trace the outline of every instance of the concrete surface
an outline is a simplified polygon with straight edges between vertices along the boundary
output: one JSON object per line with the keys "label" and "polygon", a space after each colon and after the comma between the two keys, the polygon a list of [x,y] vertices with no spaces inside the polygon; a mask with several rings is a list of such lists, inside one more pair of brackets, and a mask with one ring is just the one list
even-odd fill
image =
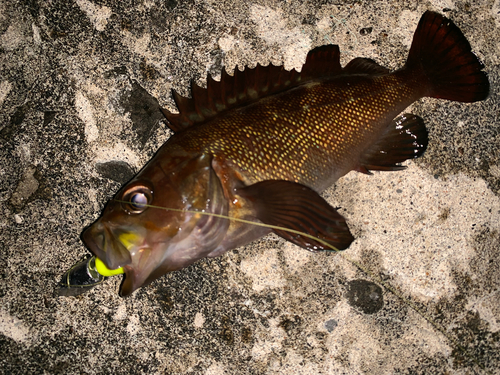
{"label": "concrete surface", "polygon": [[[500,1],[431,0],[426,2],[390,1],[116,1],[74,1],[0,0],[0,372],[12,374],[154,374],[447,374],[500,373],[500,136],[499,128]],[[378,173],[370,177],[352,172],[324,194],[346,216],[357,241],[343,254],[369,268],[376,278],[364,274],[346,259],[334,254],[310,254],[273,236],[167,276],[123,300],[117,294],[120,278],[113,278],[81,297],[56,297],[52,294],[61,275],[88,252],[79,239],[83,228],[97,218],[104,204],[170,135],[164,124],[159,123],[158,104],[172,108],[171,88],[187,95],[189,79],[204,82],[207,72],[219,76],[221,68],[270,63],[300,68],[309,49],[327,43],[339,43],[344,64],[356,56],[370,57],[393,70],[403,64],[418,20],[426,9],[444,12],[461,27],[489,73],[493,89],[488,101],[468,105],[428,99],[415,104],[411,110],[424,118],[430,131],[430,146],[425,156],[401,173]],[[380,278],[392,285],[451,337],[452,341],[394,295],[373,281]],[[457,343],[469,353],[464,356]]]}

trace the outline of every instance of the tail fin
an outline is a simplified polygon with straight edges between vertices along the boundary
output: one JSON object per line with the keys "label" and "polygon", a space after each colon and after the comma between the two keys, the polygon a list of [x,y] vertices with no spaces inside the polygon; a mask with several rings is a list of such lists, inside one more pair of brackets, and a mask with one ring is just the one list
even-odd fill
{"label": "tail fin", "polygon": [[437,13],[426,11],[422,17],[415,32],[405,69],[422,69],[430,84],[431,90],[427,96],[463,102],[473,102],[483,100],[489,95],[489,83],[486,73],[482,71],[483,65],[472,51],[469,43],[458,27],[449,19]]}

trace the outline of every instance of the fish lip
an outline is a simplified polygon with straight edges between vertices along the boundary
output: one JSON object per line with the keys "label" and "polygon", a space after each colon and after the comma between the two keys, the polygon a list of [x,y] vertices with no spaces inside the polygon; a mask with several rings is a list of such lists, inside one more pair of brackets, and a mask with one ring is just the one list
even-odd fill
{"label": "fish lip", "polygon": [[86,228],[82,233],[81,235],[81,239],[82,241],[89,250],[97,257],[102,260],[102,256],[104,252],[100,252],[102,251],[101,249],[94,239],[94,237],[95,233],[92,233],[96,230],[94,229],[96,225],[101,224],[99,223],[94,223]]}

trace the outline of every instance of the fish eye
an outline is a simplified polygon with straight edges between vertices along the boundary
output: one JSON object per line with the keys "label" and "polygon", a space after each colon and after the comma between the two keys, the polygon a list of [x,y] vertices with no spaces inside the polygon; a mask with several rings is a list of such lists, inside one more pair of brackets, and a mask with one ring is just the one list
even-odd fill
{"label": "fish eye", "polygon": [[137,214],[141,213],[146,210],[148,206],[152,201],[152,190],[144,186],[140,185],[141,186],[135,186],[130,189],[124,193],[122,207],[127,213],[132,214]]}
{"label": "fish eye", "polygon": [[146,195],[142,192],[138,192],[133,194],[130,198],[130,206],[136,210],[140,210],[144,209],[148,202],[148,199]]}

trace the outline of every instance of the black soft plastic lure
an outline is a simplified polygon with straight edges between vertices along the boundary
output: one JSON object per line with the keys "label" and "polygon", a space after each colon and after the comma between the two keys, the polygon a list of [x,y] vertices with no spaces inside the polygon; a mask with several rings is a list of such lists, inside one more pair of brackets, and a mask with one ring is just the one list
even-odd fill
{"label": "black soft plastic lure", "polygon": [[99,273],[96,267],[96,257],[93,256],[82,260],[70,268],[63,276],[59,282],[55,293],[60,296],[76,296],[86,292],[101,283],[107,278]]}

